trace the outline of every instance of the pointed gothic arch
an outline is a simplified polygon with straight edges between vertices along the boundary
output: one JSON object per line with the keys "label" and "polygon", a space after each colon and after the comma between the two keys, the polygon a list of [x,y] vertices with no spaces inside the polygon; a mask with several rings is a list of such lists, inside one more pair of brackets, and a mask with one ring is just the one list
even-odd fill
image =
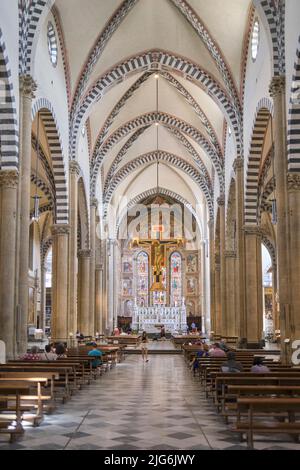
{"label": "pointed gothic arch", "polygon": [[251,225],[257,225],[258,211],[258,193],[259,173],[262,153],[266,131],[269,123],[269,119],[272,118],[273,106],[271,101],[264,97],[258,104],[255,115],[250,144],[249,155],[247,165],[247,169],[245,181],[245,223]]}
{"label": "pointed gothic arch", "polygon": [[210,95],[219,107],[225,114],[234,132],[236,144],[236,149],[238,154],[242,153],[241,130],[241,115],[228,95],[217,80],[199,65],[185,58],[178,56],[166,51],[156,50],[151,50],[131,57],[113,67],[96,81],[94,83],[87,92],[77,112],[73,117],[71,123],[72,135],[71,133],[70,152],[73,160],[75,158],[79,135],[83,120],[87,115],[91,107],[95,102],[99,102],[105,93],[111,88],[133,74],[147,70],[165,70],[177,73],[199,86]]}
{"label": "pointed gothic arch", "polygon": [[0,154],[1,158],[0,163],[0,168],[8,170],[15,170],[18,168],[19,150],[19,134],[17,118],[16,105],[10,68],[9,61],[3,36],[1,29],[0,30]]}
{"label": "pointed gothic arch", "polygon": [[55,203],[56,221],[57,224],[68,224],[68,194],[66,173],[65,166],[65,162],[63,154],[63,149],[61,141],[59,128],[53,107],[47,99],[41,98],[35,102],[32,111],[32,120],[34,120],[35,115],[39,112],[42,120],[47,138],[52,161],[53,172],[55,187],[56,205]]}
{"label": "pointed gothic arch", "polygon": [[143,127],[148,127],[158,122],[159,123],[167,127],[174,128],[191,138],[206,152],[211,159],[216,169],[219,179],[221,188],[224,188],[224,183],[223,166],[224,162],[211,146],[199,130],[182,120],[166,113],[158,112],[151,112],[137,117],[118,128],[106,141],[101,148],[96,160],[92,164],[91,189],[92,194],[95,195],[95,187],[99,169],[105,156],[113,147],[117,143],[127,135],[136,129],[139,129]]}

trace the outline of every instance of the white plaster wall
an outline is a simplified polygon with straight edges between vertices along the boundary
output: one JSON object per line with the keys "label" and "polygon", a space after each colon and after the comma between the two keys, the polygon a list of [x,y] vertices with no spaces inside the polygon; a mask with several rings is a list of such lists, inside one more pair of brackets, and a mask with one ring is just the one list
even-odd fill
{"label": "white plaster wall", "polygon": [[290,97],[290,92],[292,85],[292,79],[294,72],[294,65],[296,61],[296,51],[300,46],[299,42],[300,30],[300,0],[287,0],[286,3],[285,33],[286,37],[285,47],[286,69],[286,108],[288,113]]}
{"label": "white plaster wall", "polygon": [[[34,74],[34,78],[37,82],[38,88],[36,95],[36,99],[45,98],[49,100],[53,107],[59,128],[61,140],[63,148],[63,154],[67,173],[68,165],[68,150],[69,132],[68,109],[64,70],[61,50],[59,46],[58,35],[55,26],[55,22],[52,14],[50,12],[43,25],[37,46],[36,55],[34,58],[35,63]],[[49,56],[47,40],[47,28],[49,20],[51,21],[56,32],[58,44],[58,62],[56,67],[53,67]]]}
{"label": "white plaster wall", "polygon": [[263,23],[259,18],[260,30],[260,38],[258,54],[255,62],[253,62],[251,55],[251,46],[249,49],[247,63],[245,86],[244,105],[243,113],[244,115],[244,158],[245,162],[244,167],[245,175],[247,170],[247,165],[249,154],[249,148],[251,140],[254,119],[256,112],[256,108],[260,99],[264,97],[269,98],[269,93],[268,89],[272,76],[271,57],[267,35],[264,29]]}
{"label": "white plaster wall", "polygon": [[9,66],[11,73],[11,80],[13,84],[13,93],[15,97],[16,103],[17,115],[19,120],[19,83],[18,78],[19,74],[18,65],[19,33],[18,4],[18,0],[0,0],[0,27],[2,31],[2,39],[4,42],[6,47],[6,51],[9,61]]}

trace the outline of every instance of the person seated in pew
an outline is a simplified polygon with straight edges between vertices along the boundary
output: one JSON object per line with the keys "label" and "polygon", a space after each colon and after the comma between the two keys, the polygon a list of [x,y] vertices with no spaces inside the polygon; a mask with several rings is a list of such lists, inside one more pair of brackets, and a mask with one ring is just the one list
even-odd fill
{"label": "person seated in pew", "polygon": [[236,361],[236,356],[234,352],[231,351],[227,353],[227,361],[221,365],[221,371],[225,373],[238,373],[243,371],[243,365],[239,362]]}
{"label": "person seated in pew", "polygon": [[52,361],[57,359],[57,355],[54,351],[52,346],[49,344],[45,346],[45,352],[40,354],[40,360],[47,361]]}
{"label": "person seated in pew", "polygon": [[56,345],[55,352],[57,356],[57,359],[67,358],[66,349],[66,348],[63,343],[59,343]]}
{"label": "person seated in pew", "polygon": [[192,361],[190,365],[192,371],[195,376],[196,370],[200,369],[199,368],[199,363],[198,359],[202,357],[208,357],[208,346],[205,344],[201,343],[199,346],[201,347]]}
{"label": "person seated in pew", "polygon": [[229,348],[224,338],[223,337],[219,343],[220,348],[226,353],[229,351]]}
{"label": "person seated in pew", "polygon": [[270,371],[270,370],[267,366],[263,364],[263,358],[261,357],[255,357],[253,361],[253,364],[251,368],[251,372],[256,373],[269,373]]}
{"label": "person seated in pew", "polygon": [[101,366],[102,364],[102,360],[99,358],[101,358],[103,354],[102,351],[101,351],[97,349],[97,345],[98,344],[94,343],[92,344],[93,348],[90,352],[89,350],[88,356],[95,357],[95,358],[92,362],[92,367],[95,369]]}
{"label": "person seated in pew", "polygon": [[37,346],[32,346],[31,350],[20,357],[21,360],[26,361],[36,361],[40,360],[39,349]]}
{"label": "person seated in pew", "polygon": [[225,351],[220,348],[219,343],[214,343],[210,349],[209,352],[209,356],[212,357],[225,357],[226,355]]}

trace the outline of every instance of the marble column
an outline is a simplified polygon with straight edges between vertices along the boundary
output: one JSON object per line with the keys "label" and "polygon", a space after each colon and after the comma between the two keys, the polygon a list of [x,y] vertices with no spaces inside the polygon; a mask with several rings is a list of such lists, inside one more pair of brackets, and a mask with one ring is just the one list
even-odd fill
{"label": "marble column", "polygon": [[[290,263],[289,252],[290,248],[289,229],[288,222],[290,222],[288,215],[287,174],[287,157],[286,134],[285,86],[285,76],[277,76],[272,79],[269,89],[270,94],[273,99],[274,105],[274,122],[273,126],[274,132],[274,170],[276,177],[276,190],[275,190],[277,206],[276,244],[277,250],[277,281],[279,304],[280,326],[282,342],[286,338],[290,338],[291,334],[290,324],[291,314],[291,296],[292,290],[290,282]],[[294,253],[290,252],[293,258]]]}
{"label": "marble column", "polygon": [[45,333],[46,317],[46,273],[45,260],[42,261],[41,270],[41,299],[40,320],[40,327]]}
{"label": "marble column", "polygon": [[245,283],[246,287],[245,291],[246,295],[246,336],[248,343],[257,342],[262,339],[263,321],[263,303],[262,280],[261,240],[261,234],[259,228],[256,226],[244,226],[245,236]]}
{"label": "marble column", "polygon": [[236,255],[235,251],[225,251],[226,276],[226,308],[227,322],[226,335],[231,336],[237,336],[236,311],[236,285],[237,281],[236,276]]}
{"label": "marble column", "polygon": [[30,219],[31,161],[31,141],[32,119],[31,115],[32,103],[37,86],[32,77],[28,75],[22,75],[20,78],[20,161],[19,186],[18,205],[18,259],[18,309],[20,313],[18,321],[18,353],[24,353],[27,348],[27,332],[29,291],[28,279],[29,259],[29,231]]}
{"label": "marble column", "polygon": [[227,326],[226,309],[226,276],[225,253],[225,199],[224,194],[218,198],[217,202],[219,207],[220,219],[220,287],[221,305],[220,303],[221,309],[221,328],[220,335],[226,335]]}
{"label": "marble column", "polygon": [[70,225],[58,224],[52,226],[53,247],[52,266],[52,311],[51,332],[51,336],[54,341],[65,341],[69,339],[68,310],[68,246],[70,229]]}
{"label": "marble column", "polygon": [[295,340],[300,340],[300,284],[299,286],[300,278],[300,173],[290,173],[287,180],[289,203],[289,218],[290,240],[290,283],[289,287],[291,298],[290,323],[290,333],[291,343]]}
{"label": "marble column", "polygon": [[92,334],[90,323],[90,288],[89,290],[90,282],[89,284],[90,276],[90,268],[91,250],[80,250],[78,253],[78,258],[79,262],[78,267],[78,328],[83,334],[87,336]]}
{"label": "marble column", "polygon": [[240,157],[235,158],[234,165],[233,165],[236,176],[236,193],[235,197],[236,201],[236,288],[236,317],[237,335],[239,339],[246,338],[246,324],[245,301],[245,237],[243,228],[244,226],[244,160]]}
{"label": "marble column", "polygon": [[102,265],[96,265],[95,276],[95,328],[97,332],[102,333],[103,324],[102,319],[102,278],[103,270]]}
{"label": "marble column", "polygon": [[215,283],[214,289],[215,297],[215,328],[213,331],[220,336],[222,328],[221,305],[221,289],[220,268],[220,256],[219,254],[215,254],[215,277],[214,275]]}
{"label": "marble column", "polygon": [[74,335],[77,330],[77,273],[78,269],[77,248],[78,239],[77,241],[78,225],[78,180],[80,173],[80,165],[75,161],[71,161],[69,165],[69,221],[70,227],[69,250],[69,315],[68,321],[70,333],[71,331]]}
{"label": "marble column", "polygon": [[0,340],[4,341],[6,345],[6,353],[7,359],[13,359],[16,352],[16,331],[15,308],[15,274],[16,252],[16,224],[17,201],[18,173],[16,170],[3,170],[0,171],[0,212],[1,216],[0,223]]}
{"label": "marble column", "polygon": [[91,251],[90,266],[90,299],[89,306],[90,316],[89,325],[92,336],[95,334],[95,284],[96,252],[96,212],[98,205],[97,199],[92,199],[90,209],[90,247]]}
{"label": "marble column", "polygon": [[214,219],[210,219],[208,224],[209,230],[209,253],[210,275],[210,317],[211,331],[216,331],[216,320],[215,297],[215,263],[214,250],[215,252],[214,243]]}

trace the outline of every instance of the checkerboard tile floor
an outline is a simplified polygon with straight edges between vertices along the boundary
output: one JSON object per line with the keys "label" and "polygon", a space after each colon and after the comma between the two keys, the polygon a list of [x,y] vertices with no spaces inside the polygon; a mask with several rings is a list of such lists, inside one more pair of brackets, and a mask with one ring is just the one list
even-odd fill
{"label": "checkerboard tile floor", "polygon": [[[209,450],[213,449],[228,450],[237,450],[246,449],[246,444],[239,441],[238,436],[229,431],[222,418],[216,414],[214,406],[205,398],[197,378],[192,377],[181,356],[150,356],[149,363],[143,363],[141,356],[128,356],[125,361],[91,385],[86,387],[76,395],[67,404],[58,406],[58,410],[52,415],[46,416],[44,422],[37,428],[27,427],[24,437],[14,444],[8,444],[8,436],[0,436],[0,450],[65,450],[93,450],[97,449],[114,450]],[[287,435],[255,436],[255,449],[282,450],[300,449],[300,444],[296,444]]]}

